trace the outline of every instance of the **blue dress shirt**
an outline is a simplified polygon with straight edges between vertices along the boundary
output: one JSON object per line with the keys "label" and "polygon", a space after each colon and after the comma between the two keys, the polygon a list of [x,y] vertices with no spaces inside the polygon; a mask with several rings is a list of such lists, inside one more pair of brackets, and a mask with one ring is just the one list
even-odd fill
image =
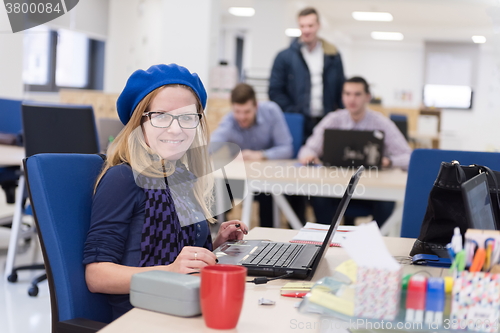
{"label": "blue dress shirt", "polygon": [[232,112],[223,117],[217,129],[211,134],[211,142],[228,142],[236,144],[243,150],[247,149],[258,151],[262,151],[267,159],[287,159],[292,158],[293,154],[292,137],[283,114],[279,106],[273,102],[262,102],[258,104],[255,123],[250,128],[241,128],[235,119]]}

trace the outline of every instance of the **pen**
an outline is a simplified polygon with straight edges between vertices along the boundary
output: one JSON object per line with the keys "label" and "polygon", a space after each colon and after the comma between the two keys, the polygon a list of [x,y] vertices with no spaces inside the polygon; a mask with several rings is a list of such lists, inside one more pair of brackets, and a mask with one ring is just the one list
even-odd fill
{"label": "pen", "polygon": [[[235,224],[236,229],[237,228],[240,228],[242,226],[239,224]],[[241,229],[240,229],[245,235],[249,233],[248,232]]]}
{"label": "pen", "polygon": [[494,240],[490,238],[485,241],[486,252],[485,257],[485,261],[483,267],[483,271],[489,271],[491,264],[493,248],[493,244]]}
{"label": "pen", "polygon": [[280,295],[286,297],[303,298],[306,294],[307,296],[307,292],[294,292],[296,293],[290,293],[282,294]]}

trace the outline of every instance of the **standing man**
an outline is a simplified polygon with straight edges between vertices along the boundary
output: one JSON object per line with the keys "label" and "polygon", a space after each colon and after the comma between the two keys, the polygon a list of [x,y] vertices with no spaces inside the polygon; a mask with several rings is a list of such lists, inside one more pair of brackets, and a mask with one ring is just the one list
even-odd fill
{"label": "standing man", "polygon": [[341,57],[335,46],[318,37],[318,30],[320,29],[319,16],[315,8],[309,7],[302,10],[298,15],[298,22],[301,32],[301,37],[293,41],[290,47],[280,52],[274,61],[269,84],[269,98],[278,104],[284,112],[302,113],[305,117],[304,128],[304,141],[310,136],[314,127],[323,117],[327,113],[343,107],[341,99],[342,86],[345,79]]}
{"label": "standing man", "polygon": [[[319,162],[323,153],[323,146],[324,130],[329,129],[354,130],[363,130],[368,131],[379,130],[384,132],[384,146],[382,162],[382,167],[396,167],[407,169],[411,153],[411,149],[403,135],[394,123],[387,117],[375,111],[367,109],[371,96],[368,83],[362,77],[354,77],[345,81],[343,88],[343,103],[347,108],[330,113],[315,127],[312,135],[298,153],[298,157],[301,163],[306,164]],[[352,200],[345,216],[349,216],[349,208],[356,207],[361,207],[370,211],[380,227],[391,214],[394,207],[394,202],[365,200]],[[317,221],[324,223],[330,223],[340,199],[313,197],[311,199]]]}
{"label": "standing man", "polygon": [[[231,91],[231,102],[233,111],[225,116],[221,121],[218,128],[211,134],[210,142],[230,142],[238,145],[242,150],[242,154],[245,161],[260,161],[268,159],[288,159],[293,157],[292,137],[280,107],[275,102],[265,102],[257,103],[255,91],[250,85],[241,82]],[[272,196],[261,194],[255,197],[260,202],[259,214],[261,227],[273,227],[272,212]]]}

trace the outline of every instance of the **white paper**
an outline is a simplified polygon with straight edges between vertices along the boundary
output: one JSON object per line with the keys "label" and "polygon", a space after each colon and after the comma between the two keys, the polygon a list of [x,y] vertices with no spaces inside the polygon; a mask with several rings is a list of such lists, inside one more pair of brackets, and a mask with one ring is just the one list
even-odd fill
{"label": "white paper", "polygon": [[371,223],[363,224],[357,227],[354,231],[346,233],[342,246],[348,254],[356,263],[360,267],[384,269],[391,271],[396,271],[400,269],[400,265],[395,260],[389,252],[386,247],[376,221]]}
{"label": "white paper", "polygon": [[[306,241],[317,242],[322,243],[326,236],[328,230],[330,226],[329,225],[307,222],[305,226],[291,239],[294,241]],[[338,244],[341,246],[348,231],[352,231],[356,229],[356,226],[339,226],[336,233],[335,233],[331,243]]]}

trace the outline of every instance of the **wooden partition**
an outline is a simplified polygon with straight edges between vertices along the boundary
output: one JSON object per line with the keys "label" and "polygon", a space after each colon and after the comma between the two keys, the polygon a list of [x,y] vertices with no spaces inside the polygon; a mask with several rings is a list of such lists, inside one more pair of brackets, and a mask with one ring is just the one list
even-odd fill
{"label": "wooden partition", "polygon": [[75,89],[61,89],[59,93],[60,95],[60,102],[70,104],[93,105],[94,113],[97,119],[102,118],[118,118],[116,108],[116,104],[119,94],[108,93],[104,93],[100,91]]}
{"label": "wooden partition", "polygon": [[[370,104],[368,108],[380,112],[389,117],[392,114],[397,114],[406,115],[408,120],[408,134],[412,148],[431,148],[438,149],[440,144],[439,141],[439,137],[441,122],[441,109],[427,109],[407,108],[389,107],[385,107],[380,104]],[[428,116],[430,115],[438,117],[438,131],[437,135],[433,135],[423,134],[419,132],[419,116]]]}

